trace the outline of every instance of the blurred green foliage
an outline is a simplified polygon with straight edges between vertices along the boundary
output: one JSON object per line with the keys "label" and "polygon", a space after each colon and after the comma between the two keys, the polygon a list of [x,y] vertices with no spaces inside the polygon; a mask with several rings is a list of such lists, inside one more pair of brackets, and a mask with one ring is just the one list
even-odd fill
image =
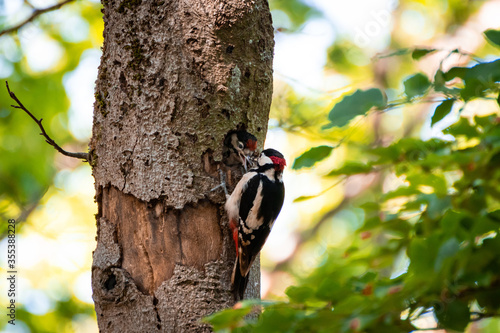
{"label": "blurred green foliage", "polygon": [[[386,147],[364,147],[365,162],[349,161],[341,168],[332,170],[327,176],[366,174],[371,173],[391,173],[404,178],[404,185],[358,204],[364,211],[364,223],[357,231],[359,238],[342,254],[332,251],[310,275],[301,279],[299,284],[288,288],[286,293],[290,301],[264,305],[264,312],[258,321],[247,320],[244,325],[239,326],[245,315],[257,304],[245,302],[239,310],[229,310],[215,315],[208,320],[218,329],[233,327],[235,332],[408,332],[418,328],[414,323],[421,316],[432,310],[441,328],[463,331],[471,320],[500,316],[500,237],[498,233],[500,226],[500,117],[496,114],[471,119],[461,118],[445,130],[454,140],[433,139],[428,141],[414,138],[404,138]],[[448,88],[448,98],[435,109],[441,119],[451,111],[453,104],[476,98],[488,98],[499,93],[496,60],[465,68],[460,80]],[[368,115],[371,108],[378,105],[378,112],[388,111],[380,102],[380,94],[363,94],[358,90],[335,105],[350,104],[339,113],[343,121],[335,124],[336,114],[328,116],[334,125],[344,125],[358,115]],[[332,147],[320,146],[309,150],[295,160],[293,168],[311,167],[331,153]],[[405,81],[405,94],[410,98],[426,94],[432,84],[424,74],[416,74]],[[394,262],[401,254],[408,264],[407,269],[395,270]],[[477,68],[488,68],[490,79],[484,80],[485,71]]]}
{"label": "blurred green foliage", "polygon": [[[92,305],[75,297],[72,289],[75,278],[80,272],[74,268],[66,277],[51,265],[57,266],[58,254],[44,265],[25,266],[26,262],[36,262],[38,253],[30,253],[29,247],[21,240],[32,235],[32,239],[46,238],[73,237],[71,227],[84,230],[85,217],[93,212],[80,212],[81,217],[73,218],[68,233],[60,226],[56,235],[49,225],[58,225],[58,221],[47,221],[40,218],[33,220],[32,215],[43,216],[51,199],[59,200],[58,195],[63,190],[49,191],[54,182],[55,175],[62,170],[73,170],[82,164],[62,159],[53,148],[39,135],[40,129],[23,111],[10,107],[15,102],[8,96],[5,81],[9,82],[10,88],[27,108],[38,118],[42,118],[45,129],[58,144],[71,151],[86,151],[87,142],[76,140],[68,128],[68,111],[70,104],[63,81],[66,74],[72,71],[79,65],[82,54],[88,49],[98,49],[102,44],[103,23],[99,3],[85,0],[65,5],[60,9],[40,16],[17,31],[0,37],[0,133],[0,217],[3,222],[13,218],[17,220],[17,238],[22,256],[18,256],[19,274],[17,301],[17,319],[15,327],[8,325],[4,319],[0,324],[0,329],[19,332],[71,332],[88,330],[89,325],[95,327],[95,313]],[[7,1],[0,1],[0,31],[13,26],[31,14],[35,8],[27,1]],[[88,205],[74,195],[66,203],[68,207],[74,205],[88,210]],[[24,302],[34,289],[46,295],[40,300],[32,299],[30,304]],[[7,223],[2,223],[1,235],[6,236]],[[74,246],[80,246],[83,236],[73,240]],[[33,60],[49,65],[40,67],[34,66]],[[51,249],[37,249],[39,253],[50,253]],[[93,227],[95,221],[87,218],[86,223]],[[1,296],[2,304],[6,304],[6,294]],[[51,4],[36,2],[42,8]],[[31,235],[24,233],[24,229],[30,229]],[[49,63],[54,56],[58,60],[54,63]],[[39,281],[46,281],[46,285],[40,286]],[[38,44],[45,40],[48,44]]]}
{"label": "blurred green foliage", "polygon": [[[9,106],[14,103],[10,98],[5,87],[5,81],[8,81],[11,89],[28,109],[38,118],[43,118],[43,123],[50,136],[62,146],[67,143],[73,143],[85,150],[86,142],[77,143],[68,130],[67,123],[67,114],[69,103],[63,83],[63,76],[76,68],[84,51],[90,48],[98,48],[102,43],[102,20],[99,9],[101,4],[86,1],[68,5],[56,12],[43,15],[32,23],[22,27],[18,33],[0,36],[0,58],[2,65],[11,70],[10,75],[2,80],[0,87],[0,153],[2,159],[0,166],[0,218],[5,219],[23,215],[23,211],[39,201],[47,189],[52,184],[56,169],[53,162],[56,151],[38,135],[39,129],[32,119],[21,111]],[[42,37],[56,42],[62,51],[59,62],[43,71],[34,71],[30,66],[25,53],[31,44]],[[76,42],[69,39],[65,24],[78,16],[90,25],[86,38]],[[0,29],[12,26],[6,16],[0,16]]]}
{"label": "blurred green foliage", "polygon": [[306,22],[311,17],[320,15],[319,11],[313,7],[309,5],[304,1],[300,0],[274,0],[270,2],[270,9],[283,11],[287,15],[291,22],[291,26],[288,30],[292,30],[296,29]]}
{"label": "blurred green foliage", "polygon": [[[319,103],[315,106],[324,110],[321,114],[303,111],[299,115],[307,120],[301,126],[296,123],[301,100],[288,90],[285,94],[296,104],[275,103],[275,107],[287,109],[275,112],[281,127],[291,132],[313,137],[320,142],[297,156],[292,169],[321,168],[322,181],[336,185],[339,181],[363,189],[353,196],[346,190],[341,204],[319,214],[308,230],[301,232],[295,255],[276,268],[291,271],[297,282],[286,289],[286,297],[276,301],[244,301],[229,309],[205,318],[219,332],[408,332],[434,328],[454,332],[498,332],[500,328],[500,172],[500,63],[498,52],[500,31],[490,29],[483,33],[489,42],[479,51],[487,57],[483,59],[458,49],[448,50],[410,46],[376,57],[374,61],[390,61],[394,70],[380,79],[376,71],[372,72],[379,87],[366,87],[343,94],[329,110]],[[359,221],[352,236],[335,247],[327,247],[311,270],[302,271],[293,267],[310,254],[310,248],[322,248],[326,235],[321,232],[333,227],[336,217],[348,211],[354,213]],[[349,60],[352,44],[340,39],[329,49],[327,66],[356,79],[372,70],[365,65],[359,66]],[[442,33],[457,29],[478,9],[477,3],[448,1],[448,19]],[[401,109],[410,117],[403,130],[390,129],[388,139],[379,127],[386,117]],[[428,130],[441,125],[440,136],[428,139],[420,138],[421,119],[410,113],[425,110],[430,106],[434,111],[430,111]],[[443,69],[445,61],[456,55],[470,60],[466,65]],[[342,164],[329,169],[330,157],[340,149],[346,150]],[[422,71],[420,63],[435,55],[442,57],[434,69]],[[317,196],[302,196],[296,202],[311,200]],[[253,311],[262,312],[258,319],[248,315]],[[415,3],[402,0],[400,8]]]}

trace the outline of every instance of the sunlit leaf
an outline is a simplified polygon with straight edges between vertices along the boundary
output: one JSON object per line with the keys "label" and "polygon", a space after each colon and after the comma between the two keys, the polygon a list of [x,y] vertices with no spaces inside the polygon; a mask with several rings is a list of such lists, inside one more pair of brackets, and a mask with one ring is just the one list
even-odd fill
{"label": "sunlit leaf", "polygon": [[367,90],[358,90],[351,95],[345,96],[341,101],[336,104],[330,112],[328,117],[332,126],[341,127],[347,125],[354,117],[366,114],[372,107],[383,108],[386,104],[386,99],[381,90],[374,88]]}
{"label": "sunlit leaf", "polygon": [[295,159],[294,163],[292,167],[293,169],[298,170],[298,169],[311,167],[318,162],[328,157],[331,153],[334,147],[330,146],[319,146],[310,149]]}
{"label": "sunlit leaf", "polygon": [[305,196],[301,196],[294,199],[293,202],[300,202],[305,201],[316,198],[322,194],[318,194],[318,195]]}

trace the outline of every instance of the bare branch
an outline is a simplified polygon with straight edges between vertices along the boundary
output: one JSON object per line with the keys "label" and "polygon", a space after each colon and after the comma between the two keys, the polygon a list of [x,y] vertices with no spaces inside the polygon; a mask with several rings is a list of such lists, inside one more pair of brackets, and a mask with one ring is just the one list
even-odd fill
{"label": "bare branch", "polygon": [[20,101],[17,97],[10,89],[7,80],[6,85],[8,92],[10,96],[18,105],[11,105],[12,107],[18,109],[22,109],[26,113],[36,122],[39,127],[41,131],[40,135],[44,136],[47,143],[54,147],[57,151],[66,156],[81,159],[85,161],[89,161],[89,154],[82,152],[69,152],[61,148],[46,132],[42,124],[42,119],[37,119]]}
{"label": "bare branch", "polygon": [[75,1],[76,0],[66,0],[54,5],[46,8],[40,9],[35,9],[30,17],[29,17],[23,21],[16,25],[10,28],[0,31],[0,36],[16,31],[39,16],[47,12],[59,9],[59,8],[68,3]]}

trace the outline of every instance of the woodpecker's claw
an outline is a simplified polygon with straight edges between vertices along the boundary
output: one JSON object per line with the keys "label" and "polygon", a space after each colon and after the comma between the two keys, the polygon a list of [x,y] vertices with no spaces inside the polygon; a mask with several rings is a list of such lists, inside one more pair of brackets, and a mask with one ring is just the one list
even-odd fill
{"label": "woodpecker's claw", "polygon": [[228,191],[226,186],[226,182],[225,175],[223,171],[219,169],[220,179],[221,183],[215,187],[210,190],[210,192],[217,190],[217,189],[222,187],[226,196],[226,200],[229,196]]}

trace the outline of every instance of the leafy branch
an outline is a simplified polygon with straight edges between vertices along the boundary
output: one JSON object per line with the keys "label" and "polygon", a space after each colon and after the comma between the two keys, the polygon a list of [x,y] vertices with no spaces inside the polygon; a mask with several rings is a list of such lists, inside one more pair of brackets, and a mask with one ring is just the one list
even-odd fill
{"label": "leafy branch", "polygon": [[16,105],[10,105],[14,108],[23,110],[26,113],[32,118],[39,127],[41,131],[40,135],[44,137],[47,143],[54,147],[57,151],[64,155],[69,157],[81,159],[85,161],[89,161],[89,153],[79,152],[69,152],[60,147],[47,133],[44,128],[42,124],[42,118],[38,119],[26,108],[12,91],[11,91],[7,81],[6,82],[6,87],[10,97],[18,104]]}
{"label": "leafy branch", "polygon": [[[461,117],[442,131],[456,140],[431,139],[427,140],[407,136],[389,143],[375,141],[370,144],[359,144],[359,154],[351,154],[340,168],[336,167],[324,176],[325,181],[337,176],[336,182],[317,195],[322,195],[352,176],[374,175],[373,180],[359,178],[358,188],[370,188],[361,195],[345,194],[341,203],[326,213],[312,228],[299,234],[293,254],[294,260],[311,253],[311,241],[320,240],[322,254],[315,267],[308,275],[297,276],[298,283],[285,291],[289,300],[276,304],[263,305],[263,311],[258,320],[248,320],[241,309],[226,310],[207,319],[217,332],[229,329],[235,332],[258,331],[321,332],[424,332],[439,329],[463,331],[472,323],[488,318],[498,321],[500,313],[500,262],[496,254],[500,248],[500,120],[498,108],[491,104],[472,118]],[[319,135],[331,135],[330,140],[309,149],[295,159],[292,169],[311,168],[327,159],[335,149],[349,141],[349,133],[340,139],[332,136],[354,131],[359,121],[407,105],[437,104],[431,122],[431,127],[455,110],[460,114],[470,101],[500,100],[500,58],[478,62],[470,67],[454,67],[444,71],[440,64],[433,78],[418,72],[403,80],[404,90],[399,98],[388,101],[383,90],[376,88],[356,90],[346,95],[332,107],[326,119],[315,121],[315,125],[326,124]],[[351,211],[343,223],[354,222],[344,230],[352,230],[353,234],[347,243],[328,248],[323,244],[331,234],[335,236],[337,224],[331,220],[342,210]],[[491,43],[500,48],[500,31],[488,30],[485,35]],[[430,49],[412,49],[412,59],[417,60],[436,51]],[[432,315],[436,324],[431,328],[422,328],[417,320]],[[291,259],[277,264],[276,271],[290,268]],[[295,200],[302,201],[316,196],[303,196]],[[452,54],[464,52],[450,51],[448,57]]]}

